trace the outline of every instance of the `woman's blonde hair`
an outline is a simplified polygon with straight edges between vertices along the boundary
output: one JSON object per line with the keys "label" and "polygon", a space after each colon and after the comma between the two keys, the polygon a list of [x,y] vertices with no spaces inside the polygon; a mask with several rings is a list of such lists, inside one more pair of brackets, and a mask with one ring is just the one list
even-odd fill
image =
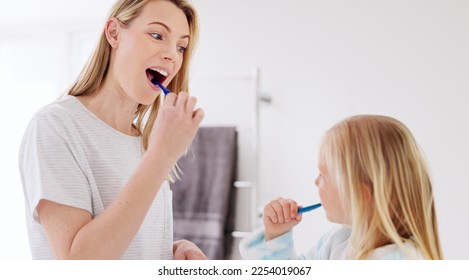
{"label": "woman's blonde hair", "polygon": [[345,209],[349,214],[352,230],[350,239],[351,249],[349,257],[355,259],[364,259],[376,248],[393,243],[398,245],[401,250],[411,258],[415,257],[403,242],[409,242],[428,259],[442,259],[433,194],[432,185],[424,156],[409,129],[398,120],[385,116],[361,115],[345,119],[327,131],[322,144],[320,153],[338,188]]}
{"label": "woman's blonde hair", "polygon": [[[76,81],[66,94],[75,96],[91,94],[95,92],[101,88],[108,72],[109,68],[111,53],[111,47],[106,38],[105,32],[103,30],[95,50]],[[157,0],[160,1],[168,1],[174,4],[183,11],[188,21],[191,39],[189,44],[183,55],[183,62],[179,71],[168,86],[172,92],[189,91],[189,64],[194,52],[194,49],[198,39],[198,16],[193,6],[186,0]],[[135,125],[142,137],[142,146],[145,151],[148,147],[148,139],[157,116],[161,101],[161,97],[159,95],[151,106],[139,105],[138,109],[135,114]],[[128,26],[139,14],[145,4],[152,0],[119,0],[113,5],[107,19],[116,18],[123,27]]]}

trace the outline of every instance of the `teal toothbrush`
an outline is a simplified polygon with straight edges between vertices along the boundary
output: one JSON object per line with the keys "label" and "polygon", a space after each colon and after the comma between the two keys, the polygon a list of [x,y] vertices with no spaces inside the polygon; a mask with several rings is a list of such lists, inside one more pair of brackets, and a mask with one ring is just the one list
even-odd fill
{"label": "teal toothbrush", "polygon": [[299,208],[297,213],[299,214],[302,213],[308,212],[316,209],[322,206],[322,204],[320,203],[312,205],[309,206],[303,207],[301,207]]}

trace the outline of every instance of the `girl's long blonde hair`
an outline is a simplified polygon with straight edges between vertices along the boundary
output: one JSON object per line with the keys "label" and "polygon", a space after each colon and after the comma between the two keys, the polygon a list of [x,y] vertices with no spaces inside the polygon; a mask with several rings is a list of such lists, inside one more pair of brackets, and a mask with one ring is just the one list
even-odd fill
{"label": "girl's long blonde hair", "polygon": [[410,258],[416,257],[403,243],[409,242],[428,259],[442,259],[433,194],[432,185],[424,156],[409,129],[398,120],[385,116],[361,115],[345,119],[326,132],[321,148],[321,155],[331,174],[335,174],[333,179],[339,189],[343,203],[350,216],[352,232],[350,237],[351,251],[349,257],[353,259],[365,259],[375,248],[394,243]]}
{"label": "girl's long blonde hair", "polygon": [[[109,68],[111,53],[111,47],[108,42],[105,34],[103,30],[97,45],[89,60],[80,74],[77,80],[68,91],[67,94],[75,96],[91,94],[100,89],[106,77]],[[189,91],[189,64],[194,52],[194,49],[198,39],[198,16],[193,6],[186,0],[157,0],[160,1],[168,1],[174,4],[183,11],[188,21],[191,39],[189,44],[183,55],[183,62],[179,71],[168,86],[172,92]],[[152,105],[139,105],[138,109],[135,114],[135,125],[142,137],[142,146],[145,151],[148,147],[148,139],[157,116],[161,100],[159,95]],[[145,4],[152,0],[119,0],[113,5],[107,19],[114,18],[118,19],[122,26],[128,26],[139,14]]]}

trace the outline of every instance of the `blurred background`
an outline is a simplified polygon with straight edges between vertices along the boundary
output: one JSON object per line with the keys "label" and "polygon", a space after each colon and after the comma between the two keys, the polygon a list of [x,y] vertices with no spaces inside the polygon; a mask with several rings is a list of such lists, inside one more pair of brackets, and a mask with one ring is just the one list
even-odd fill
{"label": "blurred background", "polygon": [[[345,117],[356,114],[382,114],[397,118],[409,127],[426,154],[433,178],[441,241],[445,257],[449,259],[469,259],[469,218],[469,163],[469,1],[461,0],[299,0],[289,1],[267,0],[193,0],[201,19],[201,39],[192,69],[193,95],[198,97],[207,114],[204,125],[235,125],[241,134],[248,130],[248,138],[242,149],[238,168],[248,167],[246,171],[249,183],[243,185],[243,173],[238,187],[247,187],[248,193],[239,196],[236,203],[238,228],[234,228],[235,240],[260,225],[259,212],[267,202],[280,196],[292,198],[304,205],[320,202],[313,182],[317,175],[317,149],[323,133],[331,126]],[[0,170],[3,183],[0,189],[2,230],[0,241],[0,259],[30,259],[25,225],[23,196],[18,169],[18,149],[24,130],[35,111],[60,96],[75,79],[93,48],[113,0],[74,0],[12,1],[0,0],[0,95],[4,101],[0,116],[2,140],[0,147]],[[326,219],[323,211],[318,210],[304,215],[303,222],[293,231],[298,252],[314,245],[322,233],[332,226]],[[226,107],[237,116],[226,119]],[[237,258],[235,251],[231,258]]]}

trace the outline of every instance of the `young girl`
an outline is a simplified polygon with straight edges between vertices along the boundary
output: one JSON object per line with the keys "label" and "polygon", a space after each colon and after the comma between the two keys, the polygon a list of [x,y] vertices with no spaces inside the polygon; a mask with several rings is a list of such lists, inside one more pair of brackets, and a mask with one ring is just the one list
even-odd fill
{"label": "young girl", "polygon": [[[20,170],[25,196],[28,232],[33,259],[205,259],[206,257],[194,243],[184,240],[173,242],[172,194],[167,181],[172,169],[193,138],[203,118],[203,110],[195,109],[196,99],[188,95],[188,66],[197,38],[197,13],[186,0],[118,0],[112,8],[95,51],[80,75],[65,97],[45,107],[36,113],[25,133],[20,152]],[[163,98],[161,89],[152,83],[154,78],[173,92]]]}
{"label": "young girl", "polygon": [[324,234],[315,247],[300,255],[294,252],[291,229],[301,221],[301,215],[297,214],[298,204],[293,200],[280,198],[271,202],[265,206],[263,219],[265,228],[242,240],[239,248],[244,259],[442,259],[432,187],[424,157],[409,129],[400,122],[392,118],[383,116],[364,115],[348,118],[328,130],[321,145],[318,165],[320,173],[315,182],[318,188],[320,198],[329,221],[342,225]]}

